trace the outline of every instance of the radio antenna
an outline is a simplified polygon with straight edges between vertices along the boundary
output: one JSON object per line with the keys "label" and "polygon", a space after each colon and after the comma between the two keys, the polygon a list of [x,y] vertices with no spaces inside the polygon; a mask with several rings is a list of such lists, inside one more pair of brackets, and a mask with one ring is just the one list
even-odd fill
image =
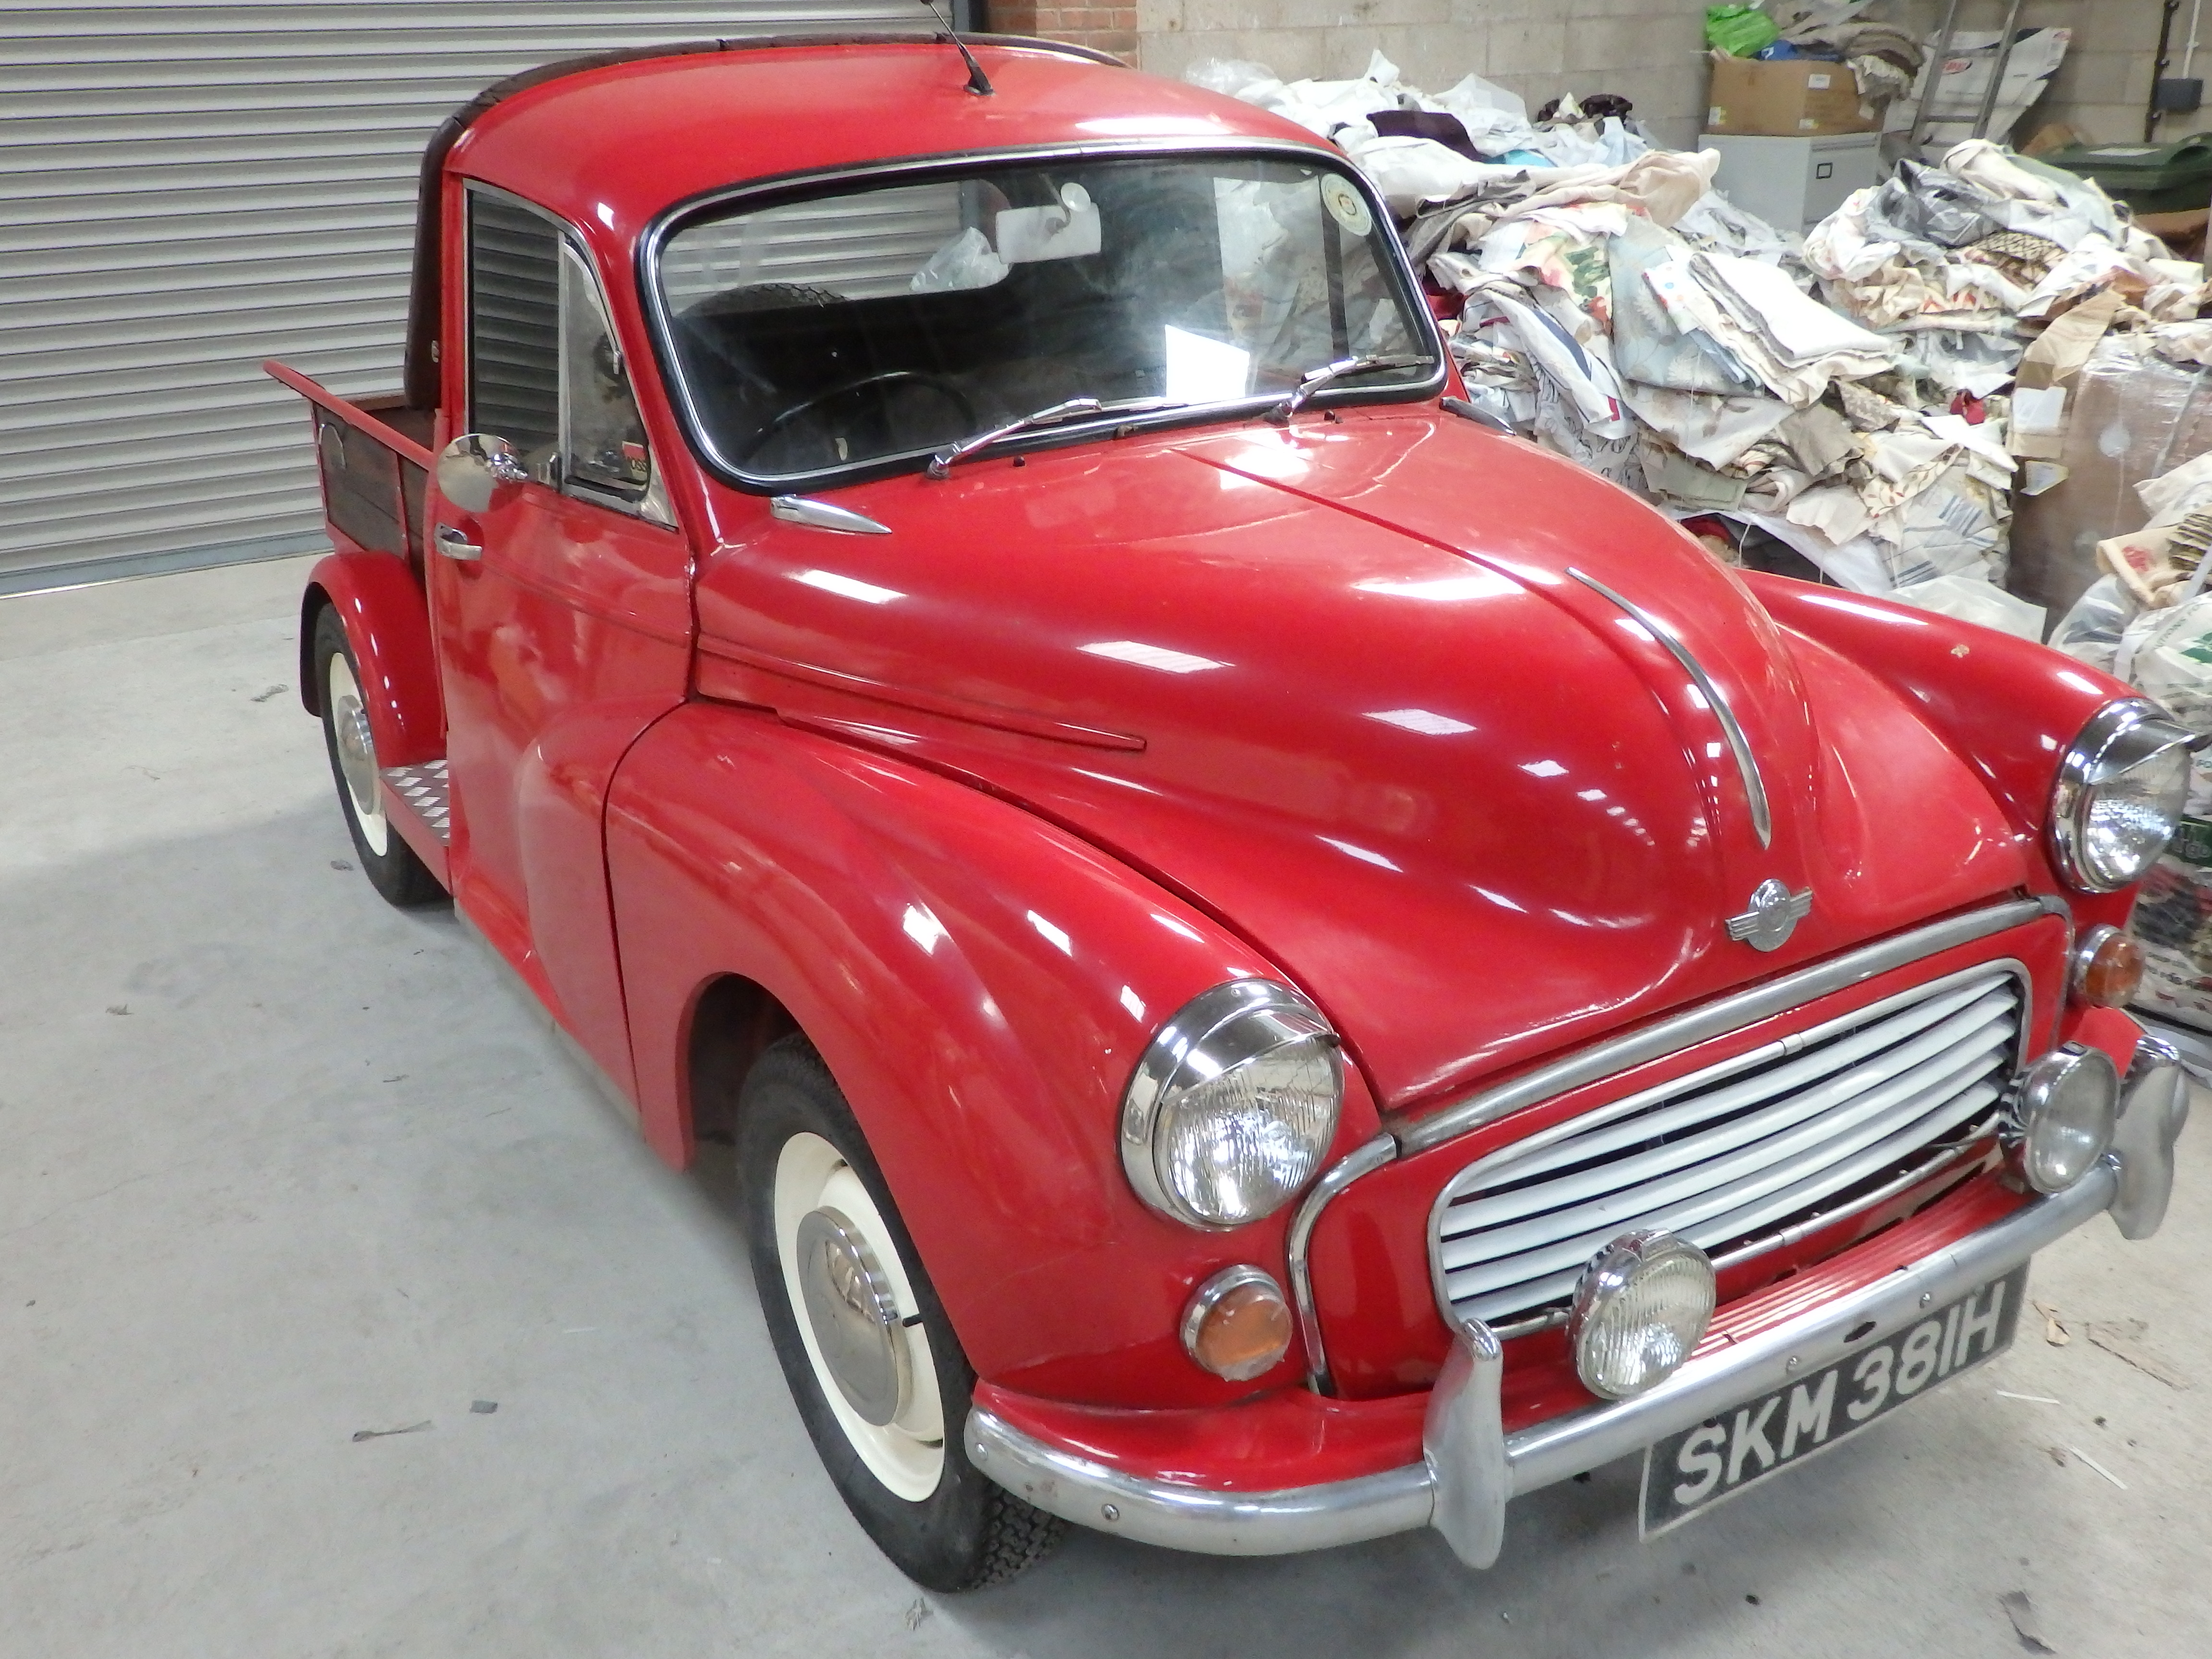
{"label": "radio antenna", "polygon": [[944,39],[953,44],[966,63],[969,71],[966,90],[975,95],[994,95],[994,89],[979,63],[955,30],[949,15],[939,9],[933,0],[920,0],[945,27]]}

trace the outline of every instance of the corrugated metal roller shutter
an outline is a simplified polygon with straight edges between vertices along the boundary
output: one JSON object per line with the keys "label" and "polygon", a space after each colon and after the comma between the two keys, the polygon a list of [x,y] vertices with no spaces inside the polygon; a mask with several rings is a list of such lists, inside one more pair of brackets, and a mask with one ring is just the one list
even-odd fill
{"label": "corrugated metal roller shutter", "polygon": [[297,400],[258,374],[260,359],[276,356],[349,395],[398,386],[420,152],[439,120],[490,82],[539,63],[608,47],[714,36],[853,27],[928,31],[931,21],[916,0],[674,0],[625,5],[595,0],[232,1],[228,3],[33,3],[0,6],[0,593],[130,570],[222,561],[316,545],[320,519],[305,420]]}

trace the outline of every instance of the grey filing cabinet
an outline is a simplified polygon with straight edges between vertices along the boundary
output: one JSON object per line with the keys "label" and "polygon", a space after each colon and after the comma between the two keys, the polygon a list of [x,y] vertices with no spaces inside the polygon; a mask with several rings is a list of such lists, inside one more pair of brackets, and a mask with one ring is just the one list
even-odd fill
{"label": "grey filing cabinet", "polygon": [[1774,137],[1706,134],[1698,138],[1698,148],[1717,150],[1722,158],[1715,185],[1737,206],[1764,219],[1784,233],[1802,234],[1840,206],[1851,191],[1877,184],[1881,173],[1878,132],[1807,137]]}

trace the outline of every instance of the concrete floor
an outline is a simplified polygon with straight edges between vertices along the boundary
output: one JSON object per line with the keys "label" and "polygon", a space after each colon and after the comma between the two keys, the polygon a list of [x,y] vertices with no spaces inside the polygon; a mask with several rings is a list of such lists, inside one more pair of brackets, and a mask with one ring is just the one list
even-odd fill
{"label": "concrete floor", "polygon": [[[1650,1545],[1635,1536],[1633,1462],[1516,1504],[1502,1564],[1471,1576],[1427,1534],[1302,1559],[1240,1563],[1180,1557],[1085,1533],[1013,1586],[964,1598],[922,1597],[873,1552],[821,1477],[768,1347],[721,1170],[678,1177],[647,1153],[450,918],[390,911],[353,869],[315,728],[295,701],[295,564],[267,564],[0,603],[0,1655],[903,1655],[1125,1658],[1129,1655],[1415,1656],[2016,1655],[1999,1595],[2026,1589],[2050,1647],[2069,1656],[2203,1653],[2212,1545],[2212,1333],[2204,1291],[2212,1226],[2212,1122],[2184,1140],[2185,1184],[2162,1236],[2130,1247],[2100,1221],[2039,1261],[2033,1293],[2076,1322],[2064,1347],[2029,1328],[2011,1354],[1821,1459]],[[2173,1387],[2087,1339],[2086,1321],[2169,1372]]]}

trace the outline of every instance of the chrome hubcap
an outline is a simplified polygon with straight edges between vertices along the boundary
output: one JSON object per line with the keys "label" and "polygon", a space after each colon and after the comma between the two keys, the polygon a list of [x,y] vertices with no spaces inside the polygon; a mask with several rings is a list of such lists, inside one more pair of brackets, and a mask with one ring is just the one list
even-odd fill
{"label": "chrome hubcap", "polygon": [[890,1425],[906,1407],[911,1393],[910,1365],[896,1296],[859,1229],[840,1211],[825,1206],[806,1213],[798,1226],[799,1279],[808,1319],[825,1368],[848,1405],[866,1423],[878,1426]]}
{"label": "chrome hubcap", "polygon": [[778,1153],[774,1181],[773,1224],[781,1283],[818,1395],[848,1443],[872,1474],[897,1498],[914,1503],[927,1498],[945,1477],[946,1414],[926,1325],[901,1317],[901,1309],[919,1310],[920,1303],[890,1227],[866,1188],[833,1144],[803,1130],[790,1135]]}
{"label": "chrome hubcap", "polygon": [[334,722],[341,767],[357,808],[365,813],[375,809],[377,768],[370,729],[365,709],[357,701],[349,699],[336,710]]}
{"label": "chrome hubcap", "polygon": [[332,743],[343,786],[343,798],[349,806],[354,822],[370,853],[381,858],[389,845],[389,830],[381,804],[378,761],[364,701],[346,657],[334,653],[329,659],[325,690],[325,706],[329,711]]}

